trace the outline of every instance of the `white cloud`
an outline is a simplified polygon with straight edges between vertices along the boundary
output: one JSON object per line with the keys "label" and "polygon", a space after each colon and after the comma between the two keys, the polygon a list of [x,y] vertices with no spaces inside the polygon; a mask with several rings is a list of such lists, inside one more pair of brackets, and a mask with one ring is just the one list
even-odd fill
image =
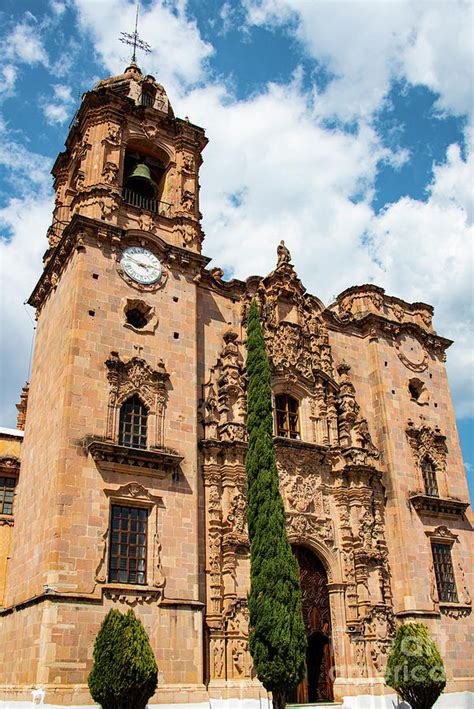
{"label": "white cloud", "polygon": [[4,40],[4,54],[7,58],[25,63],[29,65],[33,65],[40,64],[47,67],[49,63],[48,57],[39,32],[40,28],[34,15],[30,12],[26,12],[21,20]]}
{"label": "white cloud", "polygon": [[4,97],[8,96],[12,94],[17,77],[18,73],[16,67],[12,64],[6,64],[1,68],[0,87],[0,94]]}
{"label": "white cloud", "polygon": [[[154,0],[151,4],[141,9],[139,32],[141,37],[152,46],[152,53],[145,56],[140,51],[137,61],[144,71],[155,74],[160,82],[164,84],[170,92],[177,91],[184,85],[192,84],[203,78],[205,61],[213,51],[212,46],[202,40],[195,23],[186,17],[185,3],[176,1],[168,2]],[[109,0],[105,2],[95,2],[95,0],[74,0],[81,27],[93,37],[95,48],[104,66],[113,74],[122,73],[128,61],[124,57],[131,57],[131,48],[116,41],[120,32],[130,32],[135,22],[136,5],[125,0]]]}
{"label": "white cloud", "polygon": [[436,167],[428,201],[423,203],[406,197],[391,205],[381,214],[373,219],[370,230],[375,256],[381,267],[377,282],[390,292],[408,300],[429,302],[435,306],[435,325],[441,335],[452,339],[456,342],[448,352],[448,370],[458,416],[474,415],[474,384],[472,374],[474,370],[473,265],[473,230],[472,226],[473,198],[470,182],[474,168],[474,161],[471,154],[464,162],[457,145],[451,145],[447,152],[447,163]]}
{"label": "white cloud", "polygon": [[65,123],[67,119],[71,117],[72,108],[75,102],[70,86],[58,84],[53,86],[53,96],[51,101],[44,97],[41,101],[42,109],[48,123],[52,125]]}
{"label": "white cloud", "polygon": [[66,8],[66,4],[65,2],[61,2],[61,0],[50,0],[50,6],[53,12],[56,16],[60,16],[65,12]]}
{"label": "white cloud", "polygon": [[3,166],[9,175],[9,183],[11,188],[14,185],[16,191],[24,193],[34,189],[46,190],[52,182],[49,174],[50,166],[50,160],[38,154],[31,152],[23,145],[10,137],[7,126],[3,125],[0,129],[0,166]]}
{"label": "white cloud", "polygon": [[244,0],[249,24],[275,26],[286,25],[304,45],[312,56],[325,65],[336,77],[317,98],[320,115],[335,115],[345,120],[370,117],[380,105],[394,78],[405,78],[412,83],[425,85],[440,94],[439,107],[456,114],[472,113],[472,67],[474,63],[472,36],[473,6],[468,0],[454,0],[450,2],[425,2],[421,0],[399,0],[393,2],[310,2],[306,0]]}
{"label": "white cloud", "polygon": [[18,401],[21,388],[27,377],[33,330],[31,319],[35,316],[32,310],[28,315],[23,304],[30,294],[41,271],[42,255],[45,249],[45,235],[47,227],[51,221],[52,199],[37,195],[30,195],[20,199],[12,199],[0,212],[0,275],[2,286],[0,290],[0,316],[2,323],[2,332],[9,335],[0,339],[2,365],[1,372],[1,386],[2,396],[0,406],[0,419],[3,425],[15,426],[15,412],[12,402]]}

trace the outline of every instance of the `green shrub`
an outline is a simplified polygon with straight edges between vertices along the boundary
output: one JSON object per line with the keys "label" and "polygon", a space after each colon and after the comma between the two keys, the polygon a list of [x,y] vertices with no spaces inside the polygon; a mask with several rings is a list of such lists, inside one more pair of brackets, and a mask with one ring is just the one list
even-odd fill
{"label": "green shrub", "polygon": [[446,684],[444,665],[436,644],[430,636],[426,625],[419,623],[408,623],[399,627],[396,634],[388,661],[385,676],[385,683],[394,689],[403,699],[411,704],[412,709],[431,709],[443,690]]}
{"label": "green shrub", "polygon": [[148,701],[155,691],[157,684],[157,667],[147,634],[141,622],[130,609],[126,615],[114,609],[109,611],[102,624],[96,637],[93,654],[94,665],[88,678],[89,689],[93,699],[104,709],[145,709]]}

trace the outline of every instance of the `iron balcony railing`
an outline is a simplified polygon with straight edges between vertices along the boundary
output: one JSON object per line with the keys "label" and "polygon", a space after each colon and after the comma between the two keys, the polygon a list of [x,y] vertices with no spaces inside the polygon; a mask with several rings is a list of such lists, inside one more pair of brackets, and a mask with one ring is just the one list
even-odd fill
{"label": "iron balcony railing", "polygon": [[127,187],[123,187],[123,197],[126,202],[131,205],[138,208],[147,210],[168,218],[171,217],[171,204],[155,199],[145,197]]}

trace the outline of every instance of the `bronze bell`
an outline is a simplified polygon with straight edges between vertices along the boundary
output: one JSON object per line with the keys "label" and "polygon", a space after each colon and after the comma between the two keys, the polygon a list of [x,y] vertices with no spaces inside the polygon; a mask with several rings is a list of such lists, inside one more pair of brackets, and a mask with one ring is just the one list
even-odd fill
{"label": "bronze bell", "polygon": [[137,163],[131,175],[127,179],[127,187],[128,187],[135,192],[148,199],[155,199],[158,193],[158,186],[154,180],[152,179],[149,167],[144,163]]}

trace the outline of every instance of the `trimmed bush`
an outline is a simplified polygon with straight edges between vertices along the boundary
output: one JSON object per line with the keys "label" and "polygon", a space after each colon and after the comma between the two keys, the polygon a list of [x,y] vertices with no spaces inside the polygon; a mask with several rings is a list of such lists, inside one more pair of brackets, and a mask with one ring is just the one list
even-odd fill
{"label": "trimmed bush", "polygon": [[141,622],[131,609],[125,614],[112,608],[105,618],[96,637],[93,654],[94,665],[88,679],[89,690],[93,699],[104,709],[144,709],[156,689],[158,672],[154,655],[146,632]]}
{"label": "trimmed bush", "polygon": [[436,644],[430,636],[426,625],[419,623],[409,623],[400,626],[397,631],[387,665],[385,676],[385,682],[397,692],[403,700],[411,704],[412,709],[431,709],[446,685],[446,681],[443,661]]}
{"label": "trimmed bush", "polygon": [[248,413],[247,419],[248,445],[246,464],[248,487],[248,507],[247,511],[250,545],[250,563],[249,623],[250,629],[249,644],[256,674],[266,689],[272,692],[274,707],[284,707],[286,700],[286,694],[296,687],[303,677],[307,641],[302,616],[302,600],[298,574],[298,565],[287,536],[284,505],[279,490],[279,479],[274,452],[270,368],[257,306],[254,300],[251,306],[248,319],[247,364],[248,386],[247,391]]}

